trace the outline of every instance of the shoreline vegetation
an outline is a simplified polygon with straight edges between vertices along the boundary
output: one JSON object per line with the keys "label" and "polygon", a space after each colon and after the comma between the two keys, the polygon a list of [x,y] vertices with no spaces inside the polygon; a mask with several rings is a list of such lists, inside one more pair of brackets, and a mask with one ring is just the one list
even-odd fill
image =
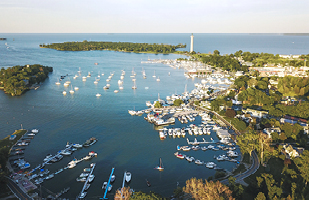
{"label": "shoreline vegetation", "polygon": [[178,48],[184,48],[187,46],[183,44],[173,45],[171,45],[159,43],[143,43],[121,42],[109,42],[89,41],[85,40],[82,42],[69,42],[59,43],[43,44],[39,44],[40,48],[49,48],[54,49],[60,51],[79,51],[102,50],[109,50],[126,52],[143,53],[147,52],[148,53],[156,53],[154,54],[161,53],[166,54],[170,53],[174,53]]}
{"label": "shoreline vegetation", "polygon": [[1,198],[6,196],[7,193],[11,191],[6,187],[7,181],[6,177],[9,173],[7,168],[5,167],[9,157],[10,150],[15,143],[28,131],[24,129],[19,129],[21,130],[15,130],[15,132],[11,135],[15,135],[16,136],[13,140],[10,134],[5,138],[1,140],[0,141],[0,193],[1,195],[0,196]]}
{"label": "shoreline vegetation", "polygon": [[9,94],[13,96],[17,96],[21,95],[25,92],[28,91],[33,84],[39,84],[45,80],[48,76],[49,72],[53,72],[53,68],[51,67],[35,64],[33,65],[18,66],[8,67],[7,69],[1,68],[0,85],[0,89],[3,89],[5,93]]}

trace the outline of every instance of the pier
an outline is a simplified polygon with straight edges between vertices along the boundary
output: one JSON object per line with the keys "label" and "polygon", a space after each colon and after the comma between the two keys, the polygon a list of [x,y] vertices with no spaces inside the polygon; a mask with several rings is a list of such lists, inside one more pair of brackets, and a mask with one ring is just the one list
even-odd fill
{"label": "pier", "polygon": [[109,199],[107,198],[106,197],[108,191],[108,187],[109,189],[111,179],[114,172],[114,168],[112,168],[111,174],[110,174],[108,182],[106,186],[105,191],[103,198],[104,199]]}
{"label": "pier", "polygon": [[81,194],[83,194],[85,190],[87,183],[88,185],[89,179],[91,176],[96,165],[96,163],[92,163],[91,166],[91,170],[85,182],[81,192],[77,199],[75,200],[78,200],[80,198]]}

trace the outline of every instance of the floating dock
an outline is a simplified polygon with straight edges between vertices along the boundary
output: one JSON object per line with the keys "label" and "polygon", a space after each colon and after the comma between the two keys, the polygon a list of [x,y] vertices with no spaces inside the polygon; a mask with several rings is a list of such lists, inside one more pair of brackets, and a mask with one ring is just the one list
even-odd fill
{"label": "floating dock", "polygon": [[[96,163],[92,163],[91,166],[92,164],[91,170],[85,182],[81,192],[79,193],[82,194],[83,193],[85,189],[87,184],[88,184],[89,179],[92,174],[94,169],[96,165]],[[79,196],[81,195],[79,195],[77,199],[79,199]]]}
{"label": "floating dock", "polygon": [[106,197],[108,190],[108,189],[110,185],[111,178],[114,172],[114,168],[112,168],[111,174],[110,174],[108,182],[106,186],[105,192],[103,198],[104,199],[109,199],[107,198]]}

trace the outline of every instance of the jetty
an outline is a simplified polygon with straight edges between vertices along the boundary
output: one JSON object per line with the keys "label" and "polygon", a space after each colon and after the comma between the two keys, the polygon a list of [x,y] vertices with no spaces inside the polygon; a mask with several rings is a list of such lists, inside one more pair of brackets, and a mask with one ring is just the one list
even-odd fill
{"label": "jetty", "polygon": [[112,168],[111,174],[110,174],[108,182],[106,186],[104,194],[103,199],[109,199],[107,198],[106,197],[108,190],[108,189],[110,185],[111,179],[113,175],[114,171],[114,168]]}
{"label": "jetty", "polygon": [[84,192],[87,184],[88,184],[90,178],[96,165],[96,163],[92,163],[91,166],[91,171],[90,171],[88,176],[81,191],[79,196],[77,196],[79,197],[75,199],[78,200]]}

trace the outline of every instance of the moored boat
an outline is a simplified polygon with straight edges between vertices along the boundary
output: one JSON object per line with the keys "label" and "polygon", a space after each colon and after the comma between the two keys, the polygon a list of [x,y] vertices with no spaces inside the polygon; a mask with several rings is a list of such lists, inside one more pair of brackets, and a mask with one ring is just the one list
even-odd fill
{"label": "moored boat", "polygon": [[131,181],[131,173],[129,172],[125,172],[125,180],[127,183]]}

